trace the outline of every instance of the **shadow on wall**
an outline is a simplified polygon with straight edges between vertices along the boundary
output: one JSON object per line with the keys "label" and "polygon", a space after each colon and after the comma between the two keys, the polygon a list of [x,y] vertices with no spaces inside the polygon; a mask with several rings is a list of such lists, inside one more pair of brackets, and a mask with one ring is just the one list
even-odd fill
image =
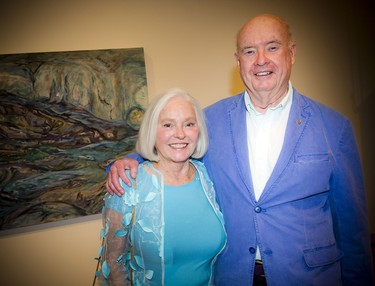
{"label": "shadow on wall", "polygon": [[374,137],[375,133],[373,126],[373,107],[375,104],[375,92],[366,98],[359,106],[358,111],[360,119],[361,133],[362,155],[362,159],[364,171],[365,180],[367,197],[369,209],[370,219],[370,223],[373,234],[373,245],[375,242],[375,217],[374,210],[375,202],[375,185],[373,164],[375,161],[375,151],[373,147],[375,143]]}
{"label": "shadow on wall", "polygon": [[231,86],[230,91],[230,95],[235,95],[240,93],[244,91],[245,89],[245,87],[240,76],[237,66],[234,66],[231,71],[230,74],[231,83],[230,86]]}

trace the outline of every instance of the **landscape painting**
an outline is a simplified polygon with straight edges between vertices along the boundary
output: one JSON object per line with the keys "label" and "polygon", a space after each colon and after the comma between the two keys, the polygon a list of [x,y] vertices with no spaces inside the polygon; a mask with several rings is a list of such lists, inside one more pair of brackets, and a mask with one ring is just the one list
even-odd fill
{"label": "landscape painting", "polygon": [[0,55],[0,231],[15,229],[82,217],[100,213],[103,203],[103,197],[106,192],[105,185],[106,176],[105,169],[108,163],[133,151],[141,121],[148,102],[146,73],[143,48],[56,52]]}

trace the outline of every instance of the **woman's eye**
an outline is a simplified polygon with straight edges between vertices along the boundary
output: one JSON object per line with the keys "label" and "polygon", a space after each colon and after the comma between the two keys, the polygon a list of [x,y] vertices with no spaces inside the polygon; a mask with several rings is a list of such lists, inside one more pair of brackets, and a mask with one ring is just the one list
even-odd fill
{"label": "woman's eye", "polygon": [[171,125],[170,123],[164,123],[163,126],[164,127],[168,128],[172,126]]}

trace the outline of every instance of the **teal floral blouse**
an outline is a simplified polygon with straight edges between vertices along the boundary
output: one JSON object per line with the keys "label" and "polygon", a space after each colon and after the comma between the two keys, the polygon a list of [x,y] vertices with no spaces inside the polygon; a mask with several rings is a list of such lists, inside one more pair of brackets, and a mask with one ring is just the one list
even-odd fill
{"label": "teal floral blouse", "polygon": [[[104,241],[102,246],[99,250],[100,269],[96,274],[101,285],[164,285],[164,219],[163,215],[164,195],[163,175],[152,166],[152,162],[146,161],[138,166],[137,179],[132,182],[132,188],[120,181],[126,193],[121,197],[116,195],[112,196],[107,193],[104,199],[105,203],[103,210],[103,228],[101,232],[101,237]],[[223,216],[216,201],[213,184],[209,178],[205,167],[200,161],[191,160],[197,171],[205,194],[223,227],[223,232],[225,233]],[[156,258],[151,265],[147,265],[147,261],[143,260],[142,251],[153,251]],[[213,285],[213,266],[217,257],[223,249],[212,259],[211,268],[211,276],[209,285]]]}

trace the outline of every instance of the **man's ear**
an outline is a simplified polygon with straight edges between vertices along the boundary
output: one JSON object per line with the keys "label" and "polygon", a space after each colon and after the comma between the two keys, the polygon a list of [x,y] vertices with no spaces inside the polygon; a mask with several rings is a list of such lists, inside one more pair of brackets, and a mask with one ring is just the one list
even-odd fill
{"label": "man's ear", "polygon": [[296,43],[292,42],[289,45],[289,49],[290,51],[292,64],[294,64],[296,61],[296,57],[297,47]]}
{"label": "man's ear", "polygon": [[237,52],[235,52],[234,55],[236,63],[238,68],[240,68],[240,64],[239,57]]}

